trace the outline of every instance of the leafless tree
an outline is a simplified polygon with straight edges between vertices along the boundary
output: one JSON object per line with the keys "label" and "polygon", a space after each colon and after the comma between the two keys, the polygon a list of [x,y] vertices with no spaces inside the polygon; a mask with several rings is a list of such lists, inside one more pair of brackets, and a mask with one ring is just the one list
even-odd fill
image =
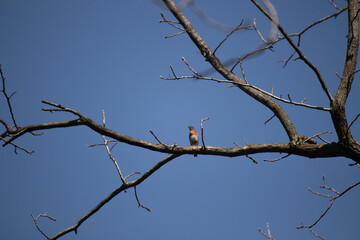
{"label": "leafless tree", "polygon": [[[246,156],[255,163],[258,162],[250,155],[260,153],[283,153],[287,155],[276,159],[264,161],[276,161],[294,155],[310,158],[322,158],[343,157],[353,160],[354,164],[360,164],[360,145],[352,135],[351,128],[359,118],[360,112],[354,119],[348,120],[345,107],[355,75],[360,70],[356,69],[359,41],[359,0],[348,0],[348,5],[344,8],[339,8],[333,1],[329,1],[334,7],[334,13],[319,19],[306,27],[298,33],[288,33],[278,19],[276,9],[269,0],[263,0],[262,4],[254,0],[250,0],[267,19],[273,24],[269,37],[265,39],[256,26],[256,21],[249,25],[242,22],[236,27],[232,29],[220,44],[212,50],[198,33],[179,7],[171,0],[163,0],[164,5],[171,13],[175,19],[169,20],[170,16],[161,14],[162,21],[180,31],[166,37],[174,37],[180,34],[187,34],[198,49],[205,60],[211,65],[212,69],[221,75],[222,79],[214,78],[199,72],[184,58],[182,60],[192,74],[188,76],[180,76],[170,67],[172,77],[161,77],[166,80],[177,80],[191,78],[222,83],[235,87],[267,108],[273,113],[273,117],[279,120],[288,137],[288,142],[280,143],[246,144],[242,146],[237,144],[232,148],[205,145],[202,123],[209,118],[201,119],[201,136],[202,143],[197,146],[179,146],[175,144],[169,145],[164,143],[150,130],[156,141],[151,142],[135,138],[107,128],[105,122],[105,115],[103,111],[103,123],[99,124],[80,112],[59,104],[44,100],[42,102],[48,107],[41,110],[49,112],[66,112],[74,116],[73,120],[34,124],[23,126],[19,126],[15,118],[11,100],[14,93],[9,95],[6,88],[5,75],[0,67],[2,82],[2,93],[5,97],[12,122],[0,121],[4,129],[0,136],[4,147],[11,145],[16,150],[22,150],[29,154],[33,153],[24,147],[16,144],[15,140],[26,134],[38,135],[37,131],[58,128],[64,128],[78,126],[84,126],[102,136],[104,143],[89,146],[104,146],[109,157],[116,167],[122,184],[93,208],[73,225],[50,237],[41,230],[37,222],[40,216],[55,220],[46,214],[41,214],[37,218],[33,218],[36,226],[46,239],[57,239],[71,232],[77,232],[80,225],[116,196],[127,189],[134,188],[136,199],[140,207],[150,211],[147,207],[141,204],[136,192],[136,187],[164,165],[169,162],[185,154],[212,155],[228,157]],[[293,52],[285,64],[291,59],[295,58],[303,62],[313,73],[328,101],[328,106],[324,107],[305,103],[305,100],[297,102],[291,99],[290,95],[285,98],[275,95],[273,91],[266,91],[254,85],[245,77],[245,70],[242,63],[247,58],[263,52],[284,41],[292,48]],[[334,97],[330,92],[327,86],[326,81],[319,69],[305,56],[300,47],[300,39],[306,31],[340,14],[347,14],[348,26],[346,55],[342,74],[339,74],[340,82]],[[144,173],[134,172],[131,176],[138,174],[137,178],[132,181],[127,180],[129,176],[124,176],[116,160],[111,153],[113,147],[109,145],[114,142],[120,142],[153,151],[169,154]],[[289,104],[295,107],[307,108],[312,111],[323,111],[328,112],[336,131],[337,141],[329,143],[320,137],[324,133],[316,133],[312,136],[308,137],[300,135],[288,115],[280,104]],[[236,31],[245,31],[254,29],[261,39],[262,43],[260,47],[244,55],[223,62],[215,55],[223,43]],[[323,238],[312,231],[312,227],[327,213],[334,201],[359,184],[358,182],[341,192],[327,186],[324,179],[324,188],[334,192],[336,196],[325,195],[331,199],[331,203],[324,213],[312,225],[303,225],[298,228],[308,228],[316,236]],[[183,8],[189,6],[208,24],[228,31],[228,26],[224,26],[213,21],[192,1],[182,1],[178,4]],[[268,223],[266,233],[259,229],[262,234],[269,239],[274,239],[271,235]],[[240,77],[234,73],[235,68],[240,68],[241,72]],[[314,139],[318,139],[324,143],[318,143]],[[315,194],[322,195],[309,189]]]}

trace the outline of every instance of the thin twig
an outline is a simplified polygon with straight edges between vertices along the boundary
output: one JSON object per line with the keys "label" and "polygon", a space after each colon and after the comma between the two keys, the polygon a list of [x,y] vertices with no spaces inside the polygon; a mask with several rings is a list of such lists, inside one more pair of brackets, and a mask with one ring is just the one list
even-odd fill
{"label": "thin twig", "polygon": [[36,217],[36,219],[31,213],[31,216],[33,219],[36,227],[41,234],[48,239],[50,238],[40,229],[40,228],[38,224],[38,222],[37,222],[40,217],[45,217],[53,221],[56,221],[56,219],[49,216],[45,213],[46,214],[41,214]]}
{"label": "thin twig", "polygon": [[4,76],[2,71],[1,64],[0,65],[0,73],[2,81],[2,89],[1,91],[4,95],[6,99],[10,114],[15,127],[16,128],[18,128],[18,126],[15,119],[12,107],[10,101],[11,98],[16,92],[17,91],[13,92],[9,97],[7,93],[6,94],[5,80],[6,78]]}
{"label": "thin twig", "polygon": [[219,44],[215,49],[213,52],[214,56],[215,54],[215,53],[224,42],[235,32],[239,30],[249,30],[251,26],[252,25],[242,26],[244,19],[242,19],[239,25],[235,28],[228,34],[227,35]]}
{"label": "thin twig", "polygon": [[219,82],[223,82],[228,83],[230,81],[226,80],[222,80],[209,77],[206,77],[194,70],[186,60],[185,58],[182,58],[182,60],[188,68],[194,75],[190,76],[177,76],[174,71],[171,65],[170,64],[170,68],[174,77],[170,77],[166,78],[167,77],[160,76],[161,79],[166,80],[172,80],[189,79],[198,79],[215,81],[221,83]]}
{"label": "thin twig", "polygon": [[[116,167],[117,170],[121,180],[124,185],[126,182],[124,178],[117,162],[113,156],[112,156],[111,152],[113,148],[116,144],[116,142],[110,149],[108,145],[109,142],[105,137],[103,134],[102,137],[104,141],[104,145],[107,151],[109,157],[113,162]],[[103,125],[105,128],[105,112],[106,111],[102,110],[103,120]]]}
{"label": "thin twig", "polygon": [[253,22],[253,27],[254,29],[257,33],[263,42],[265,44],[269,44],[269,42],[265,39],[257,28],[256,25],[256,19],[254,19]]}
{"label": "thin twig", "polygon": [[[17,153],[17,149],[19,149],[25,152],[27,152],[25,153],[32,155],[30,154],[34,153],[34,150],[32,150],[30,151],[22,147],[18,146],[18,145],[11,142],[9,144],[13,146],[14,146],[14,151],[16,155]],[[6,140],[4,138],[0,137],[0,140],[4,141],[5,144],[6,142]]]}
{"label": "thin twig", "polygon": [[171,21],[166,19],[163,13],[161,12],[160,14],[163,19],[158,22],[163,23],[163,22],[167,23],[173,27],[179,30],[180,30],[180,32],[170,35],[164,36],[165,39],[173,37],[181,34],[186,32],[186,30],[176,25],[177,24],[179,24],[179,22]]}
{"label": "thin twig", "polygon": [[165,39],[177,36],[182,34],[186,32],[187,31],[183,31],[170,35],[164,36]]}
{"label": "thin twig", "polygon": [[326,194],[320,193],[313,190],[309,187],[308,186],[308,191],[309,191],[314,194],[320,196],[329,198],[333,198],[333,196]]}
{"label": "thin twig", "polygon": [[[254,164],[258,164],[258,162],[253,158],[247,154],[245,154],[246,157],[253,161]],[[235,145],[240,148],[241,148],[240,144],[239,146],[235,141],[234,144]],[[247,145],[248,145],[245,139],[243,137],[243,139],[246,144]]]}
{"label": "thin twig", "polygon": [[141,207],[145,209],[149,212],[152,212],[151,209],[141,204],[138,198],[137,193],[136,186],[134,186],[134,191],[137,202],[139,207]]}
{"label": "thin twig", "polygon": [[243,61],[239,59],[240,68],[241,68],[242,75],[246,84],[248,84],[248,82],[246,78],[245,73],[242,62]]}
{"label": "thin twig", "polygon": [[152,130],[149,130],[150,132],[159,143],[160,144],[166,146],[166,144],[165,144],[159,140],[155,134],[154,134]]}
{"label": "thin twig", "polygon": [[246,154],[245,156],[251,160],[253,160],[251,161],[255,164],[259,164],[258,163],[254,158],[249,155]]}
{"label": "thin twig", "polygon": [[310,24],[301,31],[299,33],[293,34],[291,35],[293,36],[298,35],[296,36],[301,36],[303,34],[308,30],[316,25],[325,21],[333,17],[337,17],[337,15],[338,15],[345,11],[349,7],[345,7],[341,9],[337,12],[324,17]]}
{"label": "thin twig", "polygon": [[203,126],[203,122],[210,119],[208,118],[210,117],[205,117],[207,118],[201,119],[201,125],[200,123],[201,131],[201,137],[204,151],[205,150],[206,150],[205,144],[204,141]]}
{"label": "thin twig", "polygon": [[[268,41],[264,39],[260,33],[259,37],[263,39],[261,40],[266,42],[265,47],[263,43],[260,47],[248,53],[247,53],[240,57],[237,57],[229,59],[223,62],[225,66],[229,66],[233,64],[231,71],[232,72],[239,62],[239,59],[244,60],[249,57],[253,57],[258,55],[262,53],[264,51],[268,49],[272,49],[275,44],[287,38],[283,37],[279,37],[271,42],[267,42]],[[347,9],[347,7],[341,9],[337,12],[329,15],[318,20],[312,23],[299,32],[297,33],[289,34],[288,37],[296,37],[300,38],[304,33],[313,27],[333,17],[336,17]],[[214,70],[215,69],[211,68],[202,72],[203,75],[207,75],[211,74]],[[255,24],[254,28],[254,30],[256,26]],[[300,43],[298,40],[298,44]]]}
{"label": "thin twig", "polygon": [[[325,111],[330,111],[330,108],[328,108],[316,106],[311,105],[303,103],[296,102],[284,99],[285,98],[279,97],[278,97],[272,94],[257,87],[249,84],[247,84],[251,87],[275,99],[283,102],[286,103],[309,108],[314,109]],[[238,84],[237,82],[236,84]]]}
{"label": "thin twig", "polygon": [[248,145],[248,144],[244,137],[242,135],[242,138],[246,145]]}
{"label": "thin twig", "polygon": [[[312,136],[305,139],[304,142],[306,142],[310,140],[311,139],[316,138],[314,137],[319,137],[321,135],[326,134],[324,133],[332,134],[332,132],[326,131],[324,131],[324,132],[316,134]],[[321,137],[320,139],[324,141]]]}
{"label": "thin twig", "polygon": [[339,192],[333,188],[326,185],[326,183],[325,176],[321,177],[323,178],[323,181],[324,185],[319,187],[322,188],[323,188],[331,191],[338,195],[340,195],[340,192]]}
{"label": "thin twig", "polygon": [[263,159],[263,161],[270,162],[275,162],[286,158],[290,156],[292,154],[287,154],[284,156],[280,157],[276,159]]}
{"label": "thin twig", "polygon": [[273,116],[268,119],[264,122],[264,126],[265,125],[270,121],[277,115],[273,114]]}
{"label": "thin twig", "polygon": [[42,103],[52,106],[57,107],[54,109],[50,109],[44,108],[41,110],[46,111],[52,112],[53,111],[60,111],[69,112],[81,118],[85,118],[85,116],[84,116],[78,112],[72,109],[68,108],[65,107],[60,104],[53,103],[49,101],[43,100],[42,99]]}
{"label": "thin twig", "polygon": [[103,137],[105,147],[107,151],[109,157],[112,161],[116,167],[117,170],[121,180],[124,185],[126,182],[124,178],[117,162],[113,156],[112,156],[110,148],[109,150],[108,142],[103,134],[102,138]]}
{"label": "thin twig", "polygon": [[202,75],[195,71],[186,60],[184,57],[181,58],[182,60],[187,66],[196,76],[201,77],[202,77]]}
{"label": "thin twig", "polygon": [[354,119],[350,124],[348,128],[349,131],[350,128],[355,122],[359,117],[360,115],[360,113],[358,114],[357,115]]}
{"label": "thin twig", "polygon": [[265,233],[259,228],[258,227],[258,231],[264,236],[270,240],[275,240],[271,235],[270,229],[269,227],[269,223],[266,223],[267,233]]}
{"label": "thin twig", "polygon": [[136,174],[141,174],[141,172],[137,171],[135,172],[134,172],[128,175],[124,178],[125,180],[130,177]]}
{"label": "thin twig", "polygon": [[174,77],[177,78],[177,77],[171,65],[170,64],[170,68],[172,72]]}
{"label": "thin twig", "polygon": [[285,68],[291,59],[292,59],[296,52],[294,50],[293,52],[286,60],[282,60],[278,61],[279,63],[283,62],[284,63],[282,67],[283,68]]}
{"label": "thin twig", "polygon": [[167,23],[173,27],[179,30],[184,31],[185,31],[185,29],[175,25],[176,24],[180,24],[179,22],[171,21],[166,19],[163,13],[161,12],[160,14],[163,19],[163,20],[158,21],[161,23],[163,22]]}
{"label": "thin twig", "polygon": [[313,231],[312,228],[308,228],[309,231],[315,236],[323,240],[327,240],[321,236]]}
{"label": "thin twig", "polygon": [[330,144],[330,142],[323,139],[322,137],[318,136],[316,137],[318,138],[325,143]]}
{"label": "thin twig", "polygon": [[341,9],[332,1],[334,0],[329,0],[329,3],[335,8],[339,10]]}
{"label": "thin twig", "polygon": [[309,108],[314,109],[325,111],[330,111],[331,109],[330,108],[315,106],[303,103],[304,102],[297,102],[288,100],[270,93],[255,86],[248,83],[232,82],[234,81],[216,79],[202,76],[200,73],[198,73],[190,67],[195,74],[196,75],[191,76],[187,76],[177,77],[176,79],[172,78],[165,78],[161,76],[159,77],[165,80],[169,80],[188,79],[194,78],[199,79],[213,81],[220,83],[225,83],[237,85],[242,86],[250,87],[257,90],[262,93],[270,97],[283,102],[285,103],[292,104],[297,106],[301,106]]}

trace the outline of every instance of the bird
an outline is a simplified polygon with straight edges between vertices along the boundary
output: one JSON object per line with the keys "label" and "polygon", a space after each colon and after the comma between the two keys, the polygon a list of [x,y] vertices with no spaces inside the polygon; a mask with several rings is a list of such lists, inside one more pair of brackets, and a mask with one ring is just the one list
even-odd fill
{"label": "bird", "polygon": [[[189,137],[190,145],[195,146],[193,145],[198,145],[198,135],[194,127],[193,126],[189,126]],[[197,157],[197,154],[194,154],[194,157]]]}

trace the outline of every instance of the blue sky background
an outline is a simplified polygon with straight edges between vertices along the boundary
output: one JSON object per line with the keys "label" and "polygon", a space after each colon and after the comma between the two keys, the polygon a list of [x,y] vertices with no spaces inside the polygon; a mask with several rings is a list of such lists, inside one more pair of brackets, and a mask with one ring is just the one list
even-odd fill
{"label": "blue sky background", "polygon": [[[43,112],[41,100],[48,100],[74,109],[100,123],[102,119],[101,110],[105,110],[107,127],[130,136],[154,142],[150,129],[166,144],[188,145],[188,125],[194,125],[199,131],[201,118],[210,117],[204,124],[206,144],[214,146],[235,147],[234,142],[244,146],[243,137],[250,143],[288,142],[287,136],[276,118],[264,125],[272,115],[270,111],[237,89],[218,83],[194,80],[164,81],[159,76],[169,76],[171,63],[178,76],[191,74],[181,60],[183,56],[199,73],[209,67],[185,34],[165,40],[164,35],[174,34],[178,31],[159,21],[161,10],[168,19],[173,19],[169,12],[150,1],[20,0],[10,1],[0,0],[0,62],[5,75],[8,93],[17,91],[12,100],[16,120],[21,127],[30,124],[75,119],[71,114]],[[329,200],[309,193],[307,187],[318,191],[324,174],[327,179],[327,184],[341,191],[359,180],[359,168],[347,166],[351,161],[343,158],[314,159],[292,156],[275,163],[262,162],[263,158],[278,158],[280,154],[258,154],[253,156],[261,164],[255,165],[246,157],[233,158],[185,155],[167,164],[137,187],[141,203],[152,209],[152,214],[138,207],[132,189],[120,194],[79,227],[77,237],[72,232],[61,239],[266,239],[256,230],[269,222],[273,237],[277,239],[317,239],[306,230],[296,230],[300,223],[309,224],[316,220],[329,204]],[[40,137],[27,135],[16,140],[16,144],[35,151],[31,156],[20,151],[16,156],[11,145],[0,149],[0,239],[41,239],[42,235],[36,229],[30,214],[37,215],[45,212],[57,219],[56,223],[40,218],[39,223],[44,232],[51,236],[73,224],[121,184],[116,170],[103,147],[87,148],[87,144],[102,143],[102,138],[85,127],[48,130]],[[281,42],[271,51],[243,63],[248,82],[269,91],[273,85],[275,94],[286,96],[289,92],[294,102],[306,98],[309,104],[328,107],[327,99],[313,73],[300,61],[291,61],[285,69],[278,61],[288,58],[293,51],[286,42]],[[302,51],[320,70],[333,96],[340,81],[334,72],[342,73],[346,47],[347,17],[345,13],[305,33],[301,42]],[[327,239],[358,239],[360,234],[360,191],[357,187],[338,200],[313,230]],[[326,0],[286,1],[273,0],[280,22],[288,33],[298,32],[314,21],[336,11]],[[211,18],[234,27],[243,19],[249,24],[256,17],[258,29],[267,37],[270,24],[250,1],[223,1],[197,0],[198,4]],[[112,152],[125,175],[138,171],[144,172],[167,155],[119,143]],[[328,113],[282,104],[300,134],[310,136],[325,131],[334,131]],[[258,47],[260,40],[254,31],[236,33],[218,50],[217,55],[223,60],[246,53]],[[228,34],[206,25],[188,8],[184,13],[212,49]],[[350,122],[360,112],[359,81],[356,76],[347,104],[347,115]],[[3,96],[0,102],[0,118],[11,121]],[[360,125],[358,121],[352,128],[354,137],[359,141]],[[323,136],[329,141],[336,141],[335,133]],[[346,1],[335,1],[342,8]]]}

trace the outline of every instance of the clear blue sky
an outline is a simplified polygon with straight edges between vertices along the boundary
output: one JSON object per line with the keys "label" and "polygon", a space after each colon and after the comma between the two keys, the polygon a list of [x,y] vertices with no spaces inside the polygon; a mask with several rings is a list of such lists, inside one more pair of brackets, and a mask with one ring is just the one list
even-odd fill
{"label": "clear blue sky", "polygon": [[[165,24],[159,24],[161,10],[168,19],[173,19],[169,12],[150,1],[28,0],[0,1],[0,62],[7,81],[8,92],[17,91],[12,100],[16,120],[21,127],[30,124],[73,119],[71,114],[43,112],[41,100],[48,100],[76,110],[100,123],[102,119],[101,109],[106,111],[107,127],[133,137],[155,142],[149,130],[153,130],[162,141],[168,144],[188,145],[188,125],[194,125],[199,131],[200,119],[209,116],[210,120],[205,122],[205,140],[208,145],[234,147],[234,142],[244,146],[243,136],[248,143],[288,142],[287,136],[276,118],[264,126],[264,122],[273,115],[270,111],[237,89],[212,82],[190,80],[164,81],[159,76],[168,76],[170,63],[178,75],[191,74],[181,60],[183,56],[199,72],[209,67],[186,35],[163,39],[178,31]],[[79,228],[77,237],[72,232],[61,239],[266,239],[256,230],[269,222],[274,239],[317,239],[306,230],[296,230],[300,223],[311,224],[327,207],[329,200],[311,194],[306,187],[318,190],[324,174],[328,184],[340,191],[359,180],[359,167],[348,167],[351,161],[343,158],[329,159],[310,159],[292,156],[275,163],[262,162],[263,158],[279,158],[279,154],[259,154],[253,156],[261,164],[255,165],[246,157],[233,158],[184,155],[163,167],[138,187],[138,195],[142,203],[152,209],[152,214],[138,207],[132,189],[120,194]],[[48,130],[40,137],[28,135],[16,140],[17,144],[35,151],[31,156],[21,152],[14,154],[12,147],[0,148],[0,239],[41,239],[42,235],[36,229],[30,214],[37,215],[45,212],[57,219],[56,223],[40,218],[39,223],[44,232],[51,236],[73,224],[121,184],[115,168],[102,147],[86,148],[88,144],[101,143],[102,138],[85,127]],[[286,96],[289,92],[293,100],[301,101],[305,97],[310,104],[328,107],[327,99],[313,73],[300,61],[291,61],[285,69],[278,61],[286,59],[293,51],[284,41],[269,52],[244,62],[247,80],[269,92],[272,85],[276,94]],[[346,12],[304,34],[300,47],[306,56],[319,68],[333,95],[339,82],[335,72],[342,73],[346,46]],[[336,202],[331,210],[313,230],[327,239],[358,239],[360,234],[360,188],[352,190]],[[327,0],[285,1],[273,0],[280,22],[288,33],[297,32],[316,20],[336,11]],[[211,18],[234,27],[244,18],[249,24],[255,17],[259,28],[266,37],[270,24],[249,1],[230,1],[198,0],[198,4]],[[114,148],[113,153],[125,175],[138,171],[143,172],[167,155],[137,148],[120,143]],[[334,131],[328,113],[286,105],[282,105],[301,134],[309,136],[325,131]],[[257,47],[260,41],[255,31],[234,34],[216,53],[223,60],[246,53]],[[209,27],[187,8],[183,11],[213,50],[227,33]],[[360,86],[357,75],[347,105],[347,116],[350,121],[359,113]],[[2,95],[0,105],[0,118],[11,120]],[[359,120],[352,128],[353,134],[359,141],[360,126]],[[336,141],[335,133],[323,137],[329,141]],[[346,1],[335,1],[342,8]]]}

